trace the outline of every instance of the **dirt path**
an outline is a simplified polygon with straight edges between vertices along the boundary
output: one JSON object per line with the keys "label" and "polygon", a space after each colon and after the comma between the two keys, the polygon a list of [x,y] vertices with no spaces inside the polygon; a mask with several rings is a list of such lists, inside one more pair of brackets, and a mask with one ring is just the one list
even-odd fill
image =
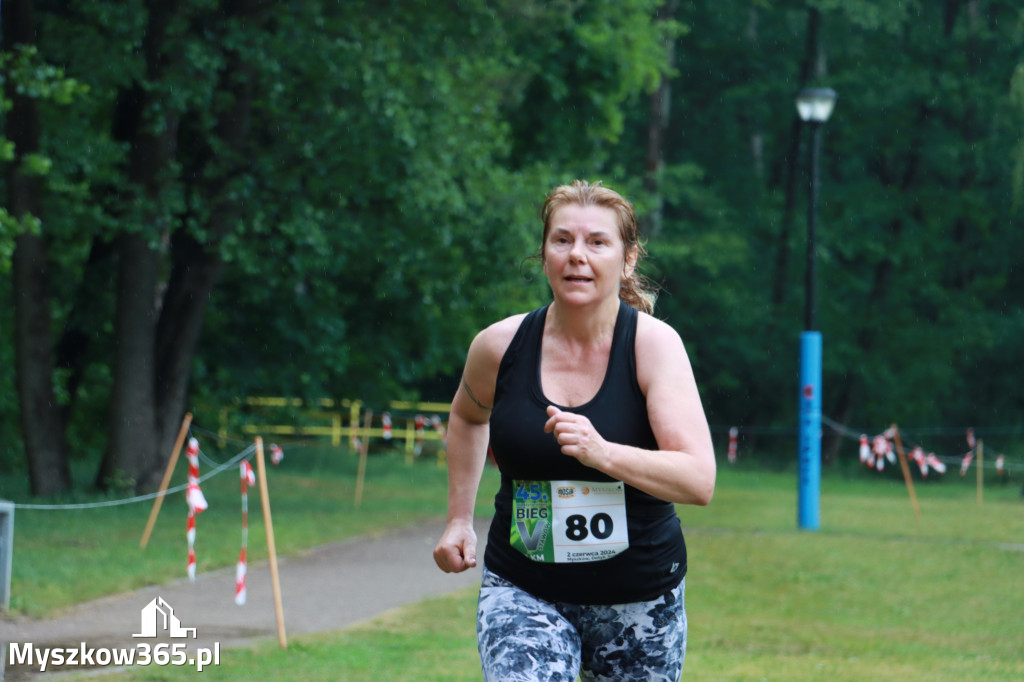
{"label": "dirt path", "polygon": [[[401,529],[314,549],[302,555],[278,560],[286,633],[290,636],[341,629],[371,618],[385,611],[480,583],[479,568],[455,576],[442,573],[433,562],[431,551],[443,527],[443,520],[437,519]],[[141,609],[159,596],[171,606],[182,627],[196,628],[196,639],[186,639],[187,649],[246,646],[260,640],[278,640],[269,566],[266,562],[250,563],[247,580],[247,604],[238,607],[234,602],[234,568],[201,574],[194,583],[184,580],[159,587],[150,587],[78,605],[59,617],[46,620],[0,619],[0,639],[6,660],[10,643],[32,643],[37,648],[54,647],[133,648],[141,642],[180,642],[185,640],[132,638],[134,633],[142,633]],[[40,678],[22,666],[7,666],[6,681]],[[477,521],[477,533],[483,545],[488,519]]]}

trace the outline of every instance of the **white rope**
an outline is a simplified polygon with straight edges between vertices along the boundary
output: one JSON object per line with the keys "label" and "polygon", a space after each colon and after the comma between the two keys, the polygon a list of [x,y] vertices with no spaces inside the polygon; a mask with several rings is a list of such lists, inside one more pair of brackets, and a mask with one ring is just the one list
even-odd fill
{"label": "white rope", "polygon": [[[867,434],[868,430],[855,430],[830,418],[825,415],[821,415],[821,422],[842,437],[859,442],[860,434]],[[901,435],[908,436],[912,434],[947,435],[966,433],[967,428],[930,427],[932,428],[916,428],[908,431],[900,429]],[[739,433],[770,435],[774,434],[795,435],[797,430],[790,427],[739,427]],[[996,469],[995,458],[1001,455],[1007,459],[1007,454],[989,449],[983,465],[984,469]],[[939,460],[948,465],[959,465],[969,452],[959,455],[935,455]],[[1010,472],[1024,471],[1024,463],[1007,460],[1004,462],[1003,469]],[[993,427],[984,429],[985,433],[1004,433],[1016,432],[1017,427]],[[915,444],[908,439],[905,445],[911,450]],[[971,464],[976,465],[977,461]]]}
{"label": "white rope", "polygon": [[[822,414],[822,422],[844,437],[854,440],[859,440],[860,435],[868,432],[853,430]],[[964,457],[973,451],[969,451],[959,455],[935,455],[939,460],[948,465],[960,465]],[[1001,455],[1006,458],[1006,454],[998,451],[989,450],[983,464],[983,469],[996,469],[995,458]],[[940,429],[914,429],[913,433],[924,432],[936,434],[943,434],[966,433],[966,428],[960,430]],[[1010,471],[1024,470],[1024,463],[1006,461],[1003,466],[1003,470]],[[916,444],[909,440],[905,445],[911,450]],[[899,431],[905,436],[910,434],[902,429]],[[978,462],[971,462],[976,466]]]}
{"label": "white rope", "polygon": [[[13,506],[17,509],[44,510],[74,510],[91,509],[124,505],[153,499],[162,495],[168,495],[183,491],[187,488],[187,483],[167,489],[163,493],[157,492],[128,498],[89,503],[50,505],[17,503]],[[249,445],[246,449],[237,454],[228,461],[218,465],[208,473],[200,477],[200,482],[210,479],[247,457],[255,450],[255,445]]]}

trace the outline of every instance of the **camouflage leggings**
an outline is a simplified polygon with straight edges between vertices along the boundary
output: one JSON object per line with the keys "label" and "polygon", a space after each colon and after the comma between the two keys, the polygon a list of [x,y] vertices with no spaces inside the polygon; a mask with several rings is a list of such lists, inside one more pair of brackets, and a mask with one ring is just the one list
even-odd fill
{"label": "camouflage leggings", "polygon": [[685,582],[656,600],[611,606],[582,606],[541,600],[485,569],[478,604],[478,645],[485,680],[489,682],[575,682],[578,673],[585,682],[601,680],[677,682],[681,677],[686,645]]}

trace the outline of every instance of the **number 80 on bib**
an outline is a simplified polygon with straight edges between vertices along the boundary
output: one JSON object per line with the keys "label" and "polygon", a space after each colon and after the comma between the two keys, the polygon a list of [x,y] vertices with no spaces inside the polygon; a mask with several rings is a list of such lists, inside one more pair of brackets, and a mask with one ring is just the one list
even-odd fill
{"label": "number 80 on bib", "polygon": [[549,481],[531,481],[515,480],[514,485],[512,521],[510,531],[511,545],[535,561],[550,563],[568,563],[598,561],[613,557],[629,547],[624,491],[624,484],[618,481],[600,482],[561,480]]}

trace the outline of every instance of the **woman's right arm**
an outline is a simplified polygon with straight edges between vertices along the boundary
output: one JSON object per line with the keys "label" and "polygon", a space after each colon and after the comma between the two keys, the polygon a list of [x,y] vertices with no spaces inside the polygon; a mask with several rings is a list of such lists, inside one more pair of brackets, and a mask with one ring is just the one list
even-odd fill
{"label": "woman's right arm", "polygon": [[474,508],[489,443],[489,422],[498,370],[501,360],[523,317],[515,316],[495,324],[480,332],[471,344],[461,382],[452,403],[447,432],[447,462],[449,482],[448,506],[446,528],[433,553],[437,565],[445,572],[462,572],[477,565],[477,540],[473,525]]}

